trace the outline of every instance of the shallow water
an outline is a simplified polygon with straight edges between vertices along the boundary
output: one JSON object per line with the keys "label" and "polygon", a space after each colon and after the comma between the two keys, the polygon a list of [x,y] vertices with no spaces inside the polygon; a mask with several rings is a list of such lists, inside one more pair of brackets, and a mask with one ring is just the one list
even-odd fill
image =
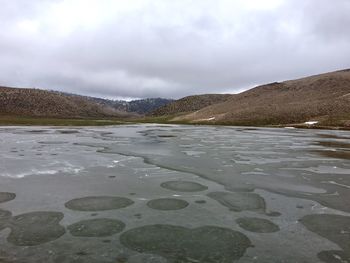
{"label": "shallow water", "polygon": [[0,262],[224,262],[350,262],[350,187],[349,132],[258,128],[163,125],[126,125],[111,127],[86,128],[8,127],[0,129]]}

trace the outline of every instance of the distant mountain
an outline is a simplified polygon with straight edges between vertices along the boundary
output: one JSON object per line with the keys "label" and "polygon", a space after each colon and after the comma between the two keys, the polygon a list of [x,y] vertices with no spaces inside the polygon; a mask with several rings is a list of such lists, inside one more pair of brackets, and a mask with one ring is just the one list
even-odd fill
{"label": "distant mountain", "polygon": [[148,99],[135,100],[128,102],[129,107],[128,108],[127,112],[135,112],[141,114],[147,114],[153,111],[174,101],[175,100],[170,99],[158,98],[146,98]]}
{"label": "distant mountain", "polygon": [[336,125],[350,127],[350,69],[349,69],[278,83],[273,83],[256,87],[250,90],[231,96],[229,100],[203,108],[197,111],[174,118],[173,121],[183,121],[195,123],[209,123],[241,125],[293,124],[294,123],[302,123],[311,121],[318,122],[322,125]]}
{"label": "distant mountain", "polygon": [[149,115],[153,116],[176,115],[187,113],[201,109],[210,105],[218,103],[223,102],[229,99],[233,95],[225,94],[205,94],[203,95],[198,95],[188,96],[178,100],[174,101],[151,112]]}
{"label": "distant mountain", "polygon": [[9,87],[0,87],[0,115],[13,115],[20,116],[43,117],[68,118],[86,118],[121,117],[125,117],[128,115],[111,107],[98,104],[81,96],[69,96],[65,94],[56,92],[36,89],[11,88]]}
{"label": "distant mountain", "polygon": [[117,100],[110,100],[91,97],[86,97],[90,100],[102,105],[111,107],[119,111],[121,111],[140,114],[141,115],[147,114],[153,111],[158,108],[168,104],[174,101],[175,100],[170,99],[158,98],[151,98],[136,100],[129,101]]}

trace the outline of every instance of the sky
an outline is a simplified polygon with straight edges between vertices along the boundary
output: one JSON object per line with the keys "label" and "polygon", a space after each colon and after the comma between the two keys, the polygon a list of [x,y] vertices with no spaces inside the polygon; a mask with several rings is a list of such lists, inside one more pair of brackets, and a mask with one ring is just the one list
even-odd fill
{"label": "sky", "polygon": [[48,89],[106,98],[140,98],[153,97],[180,98],[188,95],[208,93],[237,93],[261,84],[291,79],[350,67],[350,0],[127,0],[0,0],[0,85],[7,86]]}

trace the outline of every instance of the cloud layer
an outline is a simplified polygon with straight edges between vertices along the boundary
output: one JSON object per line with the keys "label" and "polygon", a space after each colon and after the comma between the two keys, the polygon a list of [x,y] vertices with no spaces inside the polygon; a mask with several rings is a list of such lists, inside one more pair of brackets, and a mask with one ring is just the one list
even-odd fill
{"label": "cloud layer", "polygon": [[102,97],[168,97],[177,98],[191,94],[237,92],[262,83],[295,78],[318,73],[350,67],[350,1],[308,0],[303,1],[287,0],[215,0],[180,0],[176,1],[164,0],[51,0],[14,0],[10,1],[0,0],[0,40],[0,85],[45,88]]}

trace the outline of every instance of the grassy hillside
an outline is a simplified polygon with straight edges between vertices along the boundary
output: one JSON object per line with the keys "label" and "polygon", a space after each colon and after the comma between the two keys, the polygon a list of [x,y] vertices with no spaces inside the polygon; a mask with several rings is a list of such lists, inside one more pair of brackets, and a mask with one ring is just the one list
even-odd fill
{"label": "grassy hillside", "polygon": [[198,95],[188,96],[170,103],[153,111],[149,115],[154,117],[158,116],[171,115],[177,115],[182,113],[186,113],[198,110],[207,106],[225,101],[231,97],[231,95],[225,94],[206,94],[202,95]]}
{"label": "grassy hillside", "polygon": [[121,113],[109,107],[105,107],[79,96],[69,96],[55,92],[35,89],[25,89],[4,87],[0,87],[0,115],[5,116],[19,116],[42,117],[67,118],[89,118],[114,117],[121,116]]}
{"label": "grassy hillside", "polygon": [[319,125],[341,126],[350,127],[350,70],[345,70],[279,83],[273,83],[260,86],[233,96],[227,101],[209,106],[197,111],[184,115],[173,118],[172,121],[182,121],[194,123],[203,123],[245,125],[272,125],[298,123],[302,123],[312,120],[319,121]]}

